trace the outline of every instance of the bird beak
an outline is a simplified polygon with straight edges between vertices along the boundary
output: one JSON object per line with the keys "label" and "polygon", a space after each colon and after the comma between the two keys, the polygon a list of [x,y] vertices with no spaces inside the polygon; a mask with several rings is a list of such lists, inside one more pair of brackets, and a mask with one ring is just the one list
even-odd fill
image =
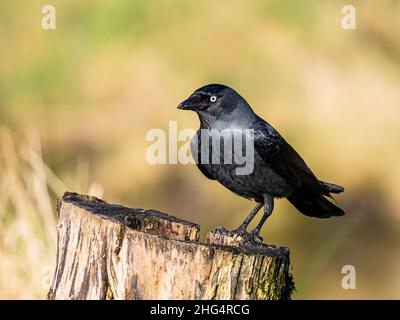
{"label": "bird beak", "polygon": [[182,102],[178,105],[178,109],[183,110],[197,110],[201,108],[204,103],[203,103],[201,95],[197,93],[194,93],[187,99]]}

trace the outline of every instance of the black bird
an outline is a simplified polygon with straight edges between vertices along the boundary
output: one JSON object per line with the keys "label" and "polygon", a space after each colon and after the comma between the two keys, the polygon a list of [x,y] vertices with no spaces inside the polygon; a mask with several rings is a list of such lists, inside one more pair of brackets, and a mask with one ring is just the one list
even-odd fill
{"label": "black bird", "polygon": [[[200,120],[200,128],[192,139],[191,144],[191,152],[196,161],[198,167],[207,178],[218,181],[234,193],[243,197],[255,200],[257,204],[236,231],[249,235],[246,231],[248,225],[263,205],[264,213],[259,223],[251,233],[251,239],[262,242],[259,232],[264,223],[273,211],[274,203],[274,198],[286,198],[303,214],[311,217],[324,218],[344,215],[344,211],[336,206],[327,199],[333,193],[340,193],[344,191],[343,187],[334,184],[321,181],[316,177],[301,157],[272,126],[258,116],[242,96],[230,87],[219,84],[210,84],[198,89],[187,99],[178,105],[178,109],[195,111],[198,115]],[[210,143],[207,151],[201,148],[201,129],[212,130],[218,132],[235,129],[243,132],[247,129],[252,129],[254,137],[254,167],[252,173],[245,175],[240,175],[234,170],[240,166],[236,162],[230,163],[203,161],[202,154],[206,151],[212,154]],[[224,152],[222,148],[218,152]]]}

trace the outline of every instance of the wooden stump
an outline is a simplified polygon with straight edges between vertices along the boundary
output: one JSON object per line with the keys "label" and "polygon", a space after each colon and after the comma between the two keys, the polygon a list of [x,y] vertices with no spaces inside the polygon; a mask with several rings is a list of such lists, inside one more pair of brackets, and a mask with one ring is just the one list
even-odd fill
{"label": "wooden stump", "polygon": [[199,243],[199,225],[153,210],[135,209],[107,203],[94,197],[70,193],[66,193],[58,203],[59,220],[58,225],[58,248],[56,268],[48,299],[289,299],[294,286],[289,270],[289,252],[287,248],[263,245],[241,244],[241,239],[221,227],[207,234],[207,243]]}

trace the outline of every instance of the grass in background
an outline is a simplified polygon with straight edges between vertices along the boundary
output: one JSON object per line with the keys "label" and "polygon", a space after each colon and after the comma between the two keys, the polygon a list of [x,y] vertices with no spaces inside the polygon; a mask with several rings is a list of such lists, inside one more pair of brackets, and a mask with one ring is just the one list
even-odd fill
{"label": "grass in background", "polygon": [[[50,285],[55,266],[56,248],[56,224],[55,199],[60,197],[68,189],[63,183],[46,164],[43,160],[41,142],[37,132],[31,132],[26,140],[17,139],[9,130],[1,130],[0,135],[0,161],[3,165],[0,171],[0,271],[0,298],[17,299],[40,299],[44,298]],[[93,195],[101,196],[102,192],[98,185],[92,185],[87,192]]]}
{"label": "grass in background", "polygon": [[56,215],[54,211],[54,198],[50,195],[51,191],[58,193],[63,186],[44,164],[41,154],[40,142],[37,136],[31,134],[29,142],[17,142],[9,131],[2,131],[0,137],[0,161],[3,165],[0,174],[2,178],[0,182],[0,255],[1,259],[0,266],[0,292],[2,296],[13,299],[30,298],[43,298],[54,268],[56,249]]}

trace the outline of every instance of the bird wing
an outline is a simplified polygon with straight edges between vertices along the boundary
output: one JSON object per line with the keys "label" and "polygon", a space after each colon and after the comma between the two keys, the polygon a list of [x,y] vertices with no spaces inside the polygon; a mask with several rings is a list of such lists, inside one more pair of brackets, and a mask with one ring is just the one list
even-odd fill
{"label": "bird wing", "polygon": [[276,130],[272,128],[269,124],[265,123],[262,126],[258,125],[254,132],[254,146],[256,151],[266,164],[267,164],[278,174],[296,188],[299,188],[319,194],[329,196],[329,191],[317,178],[301,157],[279,134]]}

